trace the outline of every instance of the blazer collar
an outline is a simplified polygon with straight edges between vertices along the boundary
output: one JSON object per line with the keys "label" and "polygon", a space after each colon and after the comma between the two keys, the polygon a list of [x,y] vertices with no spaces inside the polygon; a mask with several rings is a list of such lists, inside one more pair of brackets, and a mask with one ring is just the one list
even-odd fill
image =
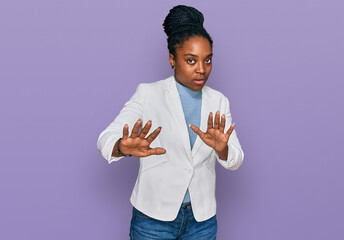
{"label": "blazer collar", "polygon": [[[179,96],[179,95],[176,85],[174,76],[173,75],[165,79],[164,88],[164,90],[167,92],[171,92],[175,94],[178,94],[178,98]],[[204,86],[202,90],[202,99],[205,95],[207,99],[209,97],[208,92],[208,87],[206,86]],[[203,102],[202,103],[203,105]]]}

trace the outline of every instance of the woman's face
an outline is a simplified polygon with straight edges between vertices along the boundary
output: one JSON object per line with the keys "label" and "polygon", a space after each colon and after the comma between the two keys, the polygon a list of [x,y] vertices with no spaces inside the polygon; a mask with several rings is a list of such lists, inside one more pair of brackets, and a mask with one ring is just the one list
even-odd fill
{"label": "woman's face", "polygon": [[209,42],[206,38],[199,36],[195,36],[185,41],[182,46],[178,46],[176,49],[176,54],[175,58],[172,54],[169,55],[170,63],[175,66],[175,78],[177,82],[186,87],[194,91],[200,91],[203,87],[208,78],[212,68],[212,50],[211,46]]}

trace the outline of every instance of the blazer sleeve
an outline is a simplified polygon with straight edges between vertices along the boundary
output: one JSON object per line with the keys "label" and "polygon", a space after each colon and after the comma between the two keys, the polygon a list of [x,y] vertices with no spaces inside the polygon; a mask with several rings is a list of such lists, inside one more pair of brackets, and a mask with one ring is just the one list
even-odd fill
{"label": "blazer sleeve", "polygon": [[[215,150],[215,153],[216,157],[219,163],[225,168],[229,170],[237,170],[241,165],[243,161],[244,155],[244,153],[242,149],[236,133],[235,129],[234,129],[229,138],[228,144],[228,153],[227,160],[223,160],[219,158],[219,157]],[[225,132],[227,131],[232,123],[232,119],[230,111],[230,105],[228,100],[225,96],[225,113],[226,121]]]}
{"label": "blazer sleeve", "polygon": [[100,151],[102,155],[108,162],[110,164],[111,162],[120,160],[122,157],[112,157],[113,148],[117,140],[123,136],[123,128],[126,123],[129,127],[129,133],[130,133],[134,125],[138,119],[143,118],[143,108],[145,100],[145,95],[144,84],[139,84],[136,91],[129,101],[127,101],[117,117],[114,120],[105,130],[101,132],[97,142],[97,147],[99,151]]}

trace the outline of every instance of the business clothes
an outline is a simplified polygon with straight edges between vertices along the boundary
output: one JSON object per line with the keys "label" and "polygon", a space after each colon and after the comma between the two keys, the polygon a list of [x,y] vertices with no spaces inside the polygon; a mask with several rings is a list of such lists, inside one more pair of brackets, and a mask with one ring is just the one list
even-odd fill
{"label": "business clothes", "polygon": [[[176,218],[187,189],[188,188],[194,216],[197,221],[204,221],[215,215],[216,211],[215,186],[215,159],[225,168],[231,170],[236,170],[242,163],[244,155],[235,131],[231,135],[228,142],[228,156],[227,161],[219,159],[216,152],[197,137],[192,151],[190,147],[188,132],[181,103],[175,82],[174,75],[166,79],[151,83],[140,84],[135,93],[125,105],[113,122],[100,134],[97,145],[104,158],[111,162],[117,161],[122,157],[112,157],[113,147],[117,140],[122,137],[124,124],[128,124],[131,131],[136,121],[141,118],[145,124],[149,119],[153,122],[149,134],[158,127],[163,127],[157,138],[152,142],[151,147],[162,147],[166,149],[166,153],[162,155],[156,155],[140,158],[140,166],[138,176],[130,200],[133,206],[143,213],[153,218],[164,221],[171,221]],[[204,133],[207,128],[208,113],[219,111],[226,116],[226,132],[232,123],[228,99],[221,93],[204,85],[202,92],[202,103],[200,128]]]}

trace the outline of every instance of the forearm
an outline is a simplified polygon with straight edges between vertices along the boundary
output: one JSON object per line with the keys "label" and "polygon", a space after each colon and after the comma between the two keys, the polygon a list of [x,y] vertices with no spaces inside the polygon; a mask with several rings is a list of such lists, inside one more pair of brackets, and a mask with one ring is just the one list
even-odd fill
{"label": "forearm", "polygon": [[108,160],[109,163],[113,161],[117,161],[124,157],[117,153],[117,146],[116,144],[119,138],[123,137],[123,128],[126,123],[129,127],[129,129],[132,129],[136,121],[141,118],[142,120],[142,102],[144,102],[144,92],[143,85],[140,84],[137,89],[135,93],[127,103],[124,106],[117,117],[115,119],[100,135],[97,143],[98,149],[102,154],[103,157]]}

